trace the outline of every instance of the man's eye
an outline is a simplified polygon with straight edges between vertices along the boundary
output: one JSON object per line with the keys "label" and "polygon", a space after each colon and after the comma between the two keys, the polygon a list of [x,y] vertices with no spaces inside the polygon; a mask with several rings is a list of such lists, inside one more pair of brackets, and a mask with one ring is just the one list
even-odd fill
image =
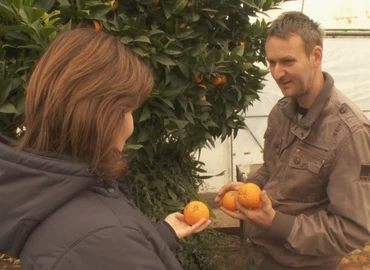
{"label": "man's eye", "polygon": [[285,63],[283,64],[289,65],[293,63],[293,60],[289,59],[287,59],[283,61]]}

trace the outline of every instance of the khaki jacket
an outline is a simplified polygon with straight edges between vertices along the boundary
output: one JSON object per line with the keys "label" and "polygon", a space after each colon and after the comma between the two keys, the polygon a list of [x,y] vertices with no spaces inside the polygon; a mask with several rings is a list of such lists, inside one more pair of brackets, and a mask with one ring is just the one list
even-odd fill
{"label": "khaki jacket", "polygon": [[245,223],[245,233],[255,246],[253,251],[255,259],[260,263],[269,256],[284,266],[295,267],[336,266],[344,255],[356,249],[363,248],[369,240],[370,214],[370,122],[357,106],[334,87],[334,82],[330,74],[324,73],[325,77],[324,87],[305,117],[297,121],[296,100],[292,98],[283,98],[273,108],[268,118],[268,126],[264,136],[264,164],[255,174],[248,178],[246,182],[254,182],[267,191],[276,213],[271,230],[267,230],[257,227],[250,223]]}

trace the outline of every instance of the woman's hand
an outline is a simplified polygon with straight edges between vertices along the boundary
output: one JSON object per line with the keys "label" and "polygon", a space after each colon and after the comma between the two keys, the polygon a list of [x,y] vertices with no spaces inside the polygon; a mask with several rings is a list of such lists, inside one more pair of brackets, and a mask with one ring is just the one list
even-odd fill
{"label": "woman's hand", "polygon": [[220,207],[221,210],[230,216],[237,219],[244,220],[248,220],[255,225],[266,229],[270,229],[272,225],[272,222],[275,216],[276,212],[269,203],[269,199],[267,195],[266,191],[262,191],[261,196],[262,206],[260,209],[252,210],[247,209],[242,207],[236,199],[237,208],[239,212],[233,212],[226,209],[222,207]]}
{"label": "woman's hand", "polygon": [[186,223],[184,217],[184,215],[178,212],[176,212],[167,216],[164,221],[166,222],[172,227],[176,234],[179,239],[181,239],[190,235],[196,233],[200,232],[209,226],[211,222],[211,220],[207,220],[203,218],[200,220],[195,224],[191,226]]}

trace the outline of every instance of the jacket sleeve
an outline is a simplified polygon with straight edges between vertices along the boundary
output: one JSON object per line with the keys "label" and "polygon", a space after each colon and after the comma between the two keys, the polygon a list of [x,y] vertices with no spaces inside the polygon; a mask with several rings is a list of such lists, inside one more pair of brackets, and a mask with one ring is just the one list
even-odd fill
{"label": "jacket sleeve", "polygon": [[307,255],[321,256],[332,255],[344,255],[356,249],[362,249],[370,239],[369,227],[370,229],[370,144],[369,133],[363,130],[362,131],[354,133],[338,154],[338,158],[329,177],[327,192],[330,203],[327,209],[308,216],[304,215],[300,215],[296,217],[277,212],[269,235],[282,241],[288,249],[294,252]]}
{"label": "jacket sleeve", "polygon": [[170,249],[174,252],[175,252],[178,245],[177,241],[178,239],[175,232],[171,226],[166,222],[162,220],[160,220],[156,222],[155,226],[157,230]]}
{"label": "jacket sleeve", "polygon": [[[157,254],[160,249],[167,248],[165,244],[161,247],[157,247],[140,232],[134,229],[119,227],[107,227],[91,233],[74,246],[61,258],[53,269],[58,270],[89,270],[112,269],[140,269],[163,270],[167,269],[163,262]],[[170,263],[174,263],[178,266],[173,266],[174,269],[182,269],[178,262],[174,260]]]}

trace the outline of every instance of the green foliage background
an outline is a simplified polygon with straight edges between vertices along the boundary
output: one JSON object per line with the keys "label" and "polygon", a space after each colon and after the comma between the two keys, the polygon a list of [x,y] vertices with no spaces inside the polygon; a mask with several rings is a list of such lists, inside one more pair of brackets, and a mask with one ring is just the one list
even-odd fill
{"label": "green foliage background", "polygon": [[[122,0],[118,1],[80,0],[0,0],[0,131],[16,139],[16,128],[22,126],[22,115],[24,111],[24,97],[28,79],[39,57],[58,33],[77,27],[94,27],[94,20],[102,25],[104,31],[116,36],[136,53],[154,72],[156,83],[150,98],[134,115],[135,131],[127,145],[127,156],[131,165],[130,176],[138,206],[149,218],[162,217],[173,211],[180,211],[189,200],[198,199],[198,189],[205,177],[200,175],[204,170],[195,153],[203,147],[212,147],[216,138],[224,139],[235,134],[245,125],[241,113],[257,98],[267,71],[259,68],[256,63],[265,62],[264,47],[267,22],[258,20],[252,23],[250,19],[258,13],[274,8],[282,0]],[[185,269],[217,269],[212,265],[208,247],[215,243],[215,232],[209,231],[182,241],[178,257]],[[224,74],[228,82],[215,86],[211,80]],[[203,77],[201,83],[194,82],[193,76]]]}

